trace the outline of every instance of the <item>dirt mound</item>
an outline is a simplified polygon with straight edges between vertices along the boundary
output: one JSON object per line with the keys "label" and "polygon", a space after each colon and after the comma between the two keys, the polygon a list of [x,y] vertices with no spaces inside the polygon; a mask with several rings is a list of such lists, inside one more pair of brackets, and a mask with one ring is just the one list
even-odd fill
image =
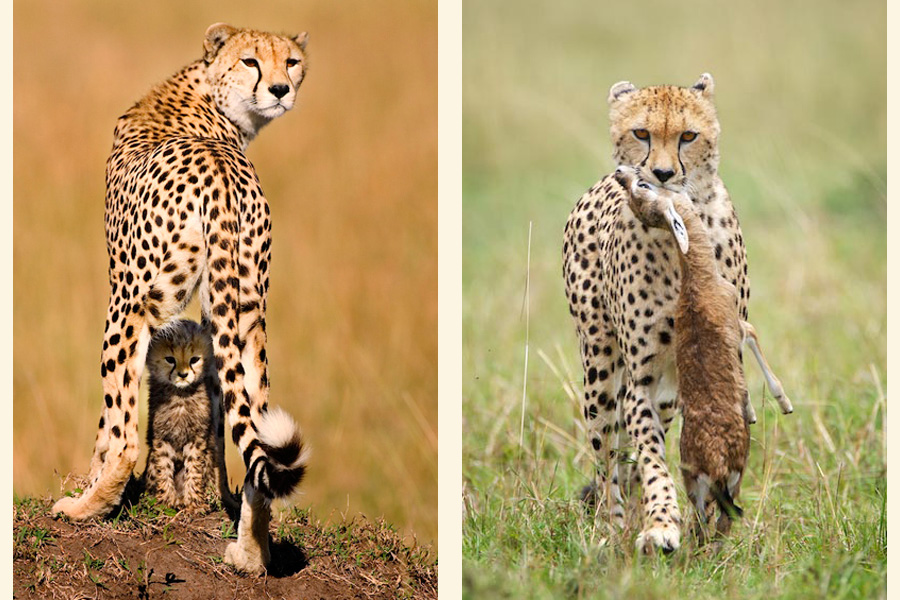
{"label": "dirt mound", "polygon": [[280,598],[437,598],[437,565],[429,547],[407,545],[387,523],[359,518],[335,524],[314,523],[308,512],[294,508],[272,518],[272,563],[266,576],[243,577],[221,561],[226,545],[235,537],[233,521],[214,507],[201,513],[178,512],[158,505],[153,499],[146,497],[109,519],[78,524],[50,516],[51,499],[17,498],[14,505],[14,598],[130,598],[143,599]]}

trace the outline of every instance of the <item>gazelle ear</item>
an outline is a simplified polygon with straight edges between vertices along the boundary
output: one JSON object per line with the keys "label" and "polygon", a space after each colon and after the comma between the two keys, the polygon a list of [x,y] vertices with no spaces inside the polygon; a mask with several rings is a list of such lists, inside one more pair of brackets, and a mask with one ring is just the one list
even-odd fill
{"label": "gazelle ear", "polygon": [[630,192],[634,183],[636,183],[636,177],[635,168],[622,165],[615,170],[614,177],[622,187]]}
{"label": "gazelle ear", "polygon": [[623,95],[632,92],[636,90],[635,86],[630,81],[621,81],[614,84],[610,89],[608,99],[608,103],[611,104],[618,100]]}
{"label": "gazelle ear", "polygon": [[687,254],[689,246],[688,236],[685,225],[681,217],[675,209],[674,205],[671,199],[666,199],[667,205],[664,212],[665,218],[678,244],[682,254]]}
{"label": "gazelle ear", "polygon": [[293,37],[293,39],[299,46],[304,52],[308,42],[309,36],[308,32],[303,32]]}
{"label": "gazelle ear", "polygon": [[708,98],[712,98],[714,91],[714,81],[712,76],[708,73],[703,73],[698,80],[692,87],[692,89],[699,91],[701,95]]}
{"label": "gazelle ear", "polygon": [[237,29],[224,23],[217,23],[210,26],[206,32],[204,42],[204,59],[207,63],[211,63],[215,58],[221,48],[228,39],[238,31]]}

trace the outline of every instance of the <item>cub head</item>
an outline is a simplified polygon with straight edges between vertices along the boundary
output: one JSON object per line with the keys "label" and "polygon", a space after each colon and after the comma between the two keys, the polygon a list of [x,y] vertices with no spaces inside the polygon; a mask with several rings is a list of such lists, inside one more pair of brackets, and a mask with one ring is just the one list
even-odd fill
{"label": "cub head", "polygon": [[167,383],[181,389],[187,388],[202,380],[204,370],[212,360],[212,343],[209,331],[198,323],[186,320],[179,320],[164,326],[153,336],[148,352],[147,367],[154,380]]}
{"label": "cub head", "polygon": [[292,37],[232,27],[218,22],[207,29],[204,42],[204,60],[207,66],[207,80],[212,89],[214,99],[220,110],[251,139],[264,125],[293,107],[298,89],[305,76],[307,68],[306,47],[309,35],[305,32]]}
{"label": "cub head", "polygon": [[616,83],[610,90],[608,100],[610,108],[610,133],[614,148],[613,156],[617,164],[636,167],[642,179],[677,192],[693,180],[714,174],[718,166],[718,138],[720,129],[713,100],[714,83],[710,74],[703,74],[692,87],[656,86],[638,89],[628,81]]}

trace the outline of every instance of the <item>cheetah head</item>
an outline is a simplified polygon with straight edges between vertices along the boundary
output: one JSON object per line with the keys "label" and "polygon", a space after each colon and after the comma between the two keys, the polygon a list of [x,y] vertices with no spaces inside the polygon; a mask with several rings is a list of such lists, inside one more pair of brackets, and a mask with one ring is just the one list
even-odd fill
{"label": "cheetah head", "polygon": [[179,389],[189,388],[201,380],[208,363],[212,358],[212,345],[209,329],[194,321],[178,320],[166,325],[155,334],[148,351],[147,366],[152,376],[158,381],[167,383]]}
{"label": "cheetah head", "polygon": [[688,88],[669,86],[655,86],[638,89],[628,81],[616,83],[610,90],[608,100],[610,108],[610,132],[614,147],[613,157],[617,163],[637,167],[641,178],[658,186],[675,191],[680,191],[693,182],[716,173],[718,165],[718,139],[720,129],[713,100],[714,81],[709,74],[703,74],[695,84]]}
{"label": "cheetah head", "polygon": [[223,23],[217,23],[208,28],[204,42],[207,79],[218,108],[252,140],[260,128],[293,107],[298,89],[307,71],[306,49],[308,34],[304,32],[293,37],[235,28]]}

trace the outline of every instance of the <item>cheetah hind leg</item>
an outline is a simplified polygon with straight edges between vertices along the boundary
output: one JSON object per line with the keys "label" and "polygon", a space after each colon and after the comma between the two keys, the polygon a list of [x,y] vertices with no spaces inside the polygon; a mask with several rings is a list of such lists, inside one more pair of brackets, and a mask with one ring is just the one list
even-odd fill
{"label": "cheetah hind leg", "polygon": [[[139,449],[137,412],[136,408],[139,392],[139,384],[150,336],[149,327],[135,311],[118,322],[108,317],[101,362],[101,367],[105,405],[102,411],[91,462],[90,484],[79,497],[67,496],[59,499],[51,509],[51,514],[63,513],[73,520],[82,520],[107,515],[119,505],[138,458]],[[138,332],[136,342],[127,349],[121,348],[114,340],[129,330]],[[110,311],[117,315],[116,304],[110,303]]]}
{"label": "cheetah hind leg", "polygon": [[263,573],[270,561],[269,536],[269,524],[271,516],[270,501],[265,495],[256,490],[250,482],[245,482],[238,526],[238,541],[230,543],[225,550],[224,563],[233,565],[240,572],[255,575]]}
{"label": "cheetah hind leg", "polygon": [[214,457],[211,467],[215,476],[222,505],[231,520],[237,521],[241,507],[241,496],[238,489],[235,494],[230,490],[225,459],[225,448],[224,431],[225,425],[224,410],[222,402],[221,390],[214,387],[211,396],[214,400],[213,413],[213,434],[212,445],[214,452]]}

